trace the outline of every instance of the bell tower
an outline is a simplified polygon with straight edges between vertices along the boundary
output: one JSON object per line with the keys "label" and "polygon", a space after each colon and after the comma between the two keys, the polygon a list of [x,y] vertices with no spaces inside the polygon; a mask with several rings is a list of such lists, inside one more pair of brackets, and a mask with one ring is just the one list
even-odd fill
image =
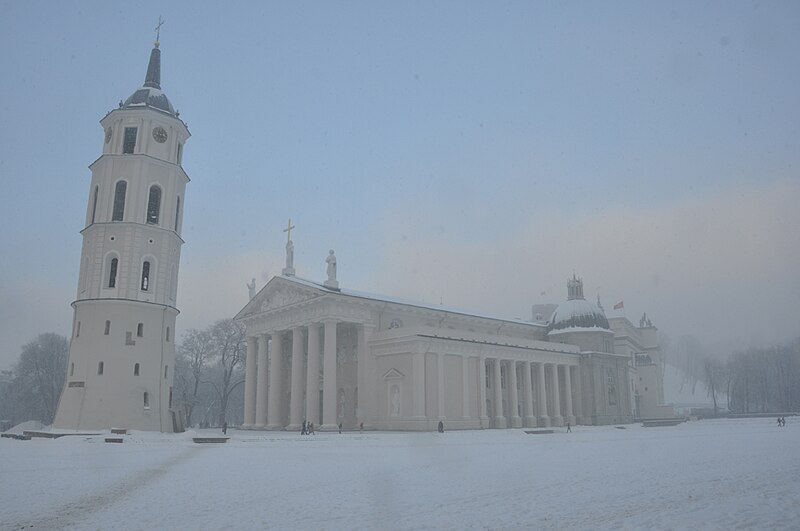
{"label": "bell tower", "polygon": [[89,189],[76,300],[72,303],[74,314],[67,375],[54,422],[55,428],[87,430],[115,427],[152,431],[171,432],[181,426],[171,407],[174,364],[174,329],[178,311],[176,303],[185,187],[190,180],[181,165],[184,145],[191,133],[161,88],[161,51],[157,39],[151,51],[144,84],[100,120],[103,131],[103,153],[90,167],[92,176]]}

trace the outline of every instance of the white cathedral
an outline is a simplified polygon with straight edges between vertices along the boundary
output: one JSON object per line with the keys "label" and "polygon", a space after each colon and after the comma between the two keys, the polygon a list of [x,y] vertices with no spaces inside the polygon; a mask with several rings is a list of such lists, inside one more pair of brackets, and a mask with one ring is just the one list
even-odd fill
{"label": "white cathedral", "polygon": [[663,405],[661,358],[655,326],[643,319],[637,327],[624,317],[607,319],[601,306],[585,300],[582,280],[574,276],[567,283],[567,299],[546,319],[527,321],[486,315],[340,288],[336,276],[335,259],[328,267],[328,279],[321,283],[295,277],[292,261],[293,242],[287,243],[287,265],[282,274],[271,279],[234,318],[246,326],[247,342],[244,417],[244,429],[299,430],[303,421],[312,422],[323,431],[336,429],[433,430],[442,422],[450,429],[517,428],[628,423],[637,418],[673,417],[672,407]]}
{"label": "white cathedral", "polygon": [[[285,269],[256,294],[253,282],[250,302],[234,317],[246,327],[247,342],[244,429],[296,430],[307,420],[322,429],[433,430],[441,421],[449,429],[513,428],[632,422],[634,418],[672,417],[674,412],[663,404],[661,357],[655,328],[644,318],[638,327],[623,317],[607,319],[601,306],[585,300],[582,280],[574,276],[567,283],[567,299],[550,314],[535,314],[530,321],[474,313],[339,288],[335,252],[328,254],[328,279],[321,283],[295,277],[292,240],[289,232]],[[191,134],[160,87],[160,49],[157,41],[151,53],[144,84],[100,121],[104,131],[103,153],[92,165],[77,294],[66,380],[54,422],[55,428],[85,430],[115,427],[166,432],[182,430],[180,414],[172,408],[177,282],[181,245],[182,199],[189,179],[181,165],[183,146]]]}

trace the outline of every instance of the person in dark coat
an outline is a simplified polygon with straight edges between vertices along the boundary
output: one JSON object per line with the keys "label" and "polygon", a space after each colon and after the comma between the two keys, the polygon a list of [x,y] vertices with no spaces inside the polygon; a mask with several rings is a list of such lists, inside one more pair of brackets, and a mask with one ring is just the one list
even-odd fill
{"label": "person in dark coat", "polygon": [[342,423],[339,423],[338,426],[338,433],[341,434],[342,432]]}
{"label": "person in dark coat", "polygon": [[307,435],[307,422],[308,421],[304,420],[301,425],[301,435]]}
{"label": "person in dark coat", "polygon": [[438,424],[438,432],[440,433],[444,433],[444,428],[443,421],[440,420]]}
{"label": "person in dark coat", "polygon": [[224,422],[222,428],[222,430],[223,434],[227,434],[227,430],[228,426],[227,422]]}

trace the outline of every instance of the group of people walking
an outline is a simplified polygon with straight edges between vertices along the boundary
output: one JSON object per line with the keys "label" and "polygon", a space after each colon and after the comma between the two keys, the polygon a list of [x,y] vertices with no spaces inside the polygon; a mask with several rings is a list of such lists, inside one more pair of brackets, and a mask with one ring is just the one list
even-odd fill
{"label": "group of people walking", "polygon": [[785,427],[786,421],[785,422],[785,417],[778,417],[777,420],[778,426],[781,427]]}
{"label": "group of people walking", "polygon": [[301,427],[301,435],[315,435],[315,431],[314,424],[313,422],[306,421],[304,420]]}

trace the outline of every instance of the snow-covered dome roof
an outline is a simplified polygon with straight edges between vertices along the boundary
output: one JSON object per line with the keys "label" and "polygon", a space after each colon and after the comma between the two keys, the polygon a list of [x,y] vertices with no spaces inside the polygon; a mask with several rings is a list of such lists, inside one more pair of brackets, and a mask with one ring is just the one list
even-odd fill
{"label": "snow-covered dome roof", "polygon": [[157,42],[153,50],[152,48],[144,85],[138,89],[123,103],[122,108],[128,108],[142,106],[147,106],[175,115],[177,115],[171,103],[164,92],[161,90],[160,81],[160,50]]}
{"label": "snow-covered dome roof", "polygon": [[601,307],[585,299],[583,295],[583,284],[582,279],[577,278],[573,274],[573,278],[568,281],[568,300],[558,305],[550,320],[548,327],[549,331],[573,328],[593,328],[610,329],[608,321]]}

